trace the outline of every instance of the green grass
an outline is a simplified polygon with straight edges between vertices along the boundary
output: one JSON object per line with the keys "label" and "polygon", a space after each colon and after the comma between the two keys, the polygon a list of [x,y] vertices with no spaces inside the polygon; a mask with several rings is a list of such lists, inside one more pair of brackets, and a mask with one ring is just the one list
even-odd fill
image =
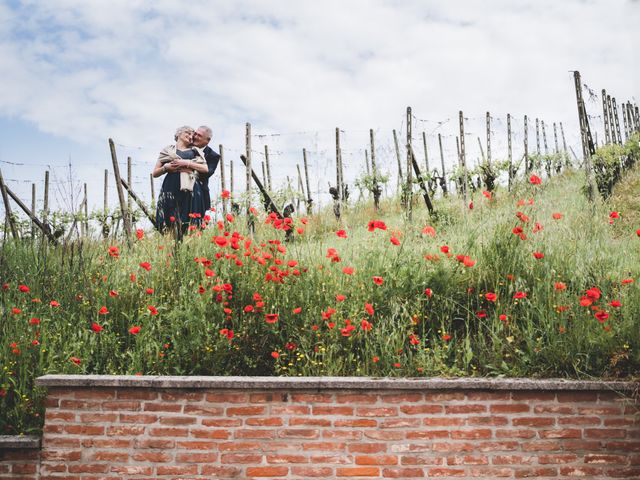
{"label": "green grass", "polygon": [[[454,197],[436,200],[437,219],[430,219],[420,196],[414,194],[413,219],[408,222],[396,199],[385,200],[378,214],[369,203],[346,208],[340,225],[329,210],[309,218],[307,225],[297,216],[292,226],[305,229],[293,242],[284,242],[284,232],[264,223],[266,215],[259,216],[254,237],[247,236],[242,216],[226,226],[227,239],[237,236],[237,245],[220,247],[211,238],[224,235],[215,223],[179,243],[150,231],[130,246],[89,240],[65,246],[5,241],[1,249],[0,334],[0,433],[20,433],[40,429],[43,392],[33,387],[33,378],[46,373],[221,375],[518,376],[584,378],[627,378],[640,371],[639,297],[640,263],[638,171],[630,172],[606,202],[588,203],[582,193],[583,174],[569,171],[535,186],[523,181],[510,193],[500,187],[489,201],[477,192],[472,211]],[[580,299],[595,286],[602,294],[589,306],[580,306]],[[369,220],[384,220],[387,230],[367,231]],[[329,248],[336,249],[340,262],[326,257]],[[435,237],[421,232],[427,224],[436,230]],[[108,255],[111,245],[119,248],[118,258]],[[526,241],[512,232],[521,226]],[[267,314],[278,314],[277,321],[269,324]],[[344,228],[348,238],[339,238],[335,232]],[[610,224],[613,209],[622,215]],[[354,274],[344,274],[344,267],[354,267]],[[555,288],[557,281],[566,284],[564,291]],[[514,299],[517,292],[526,292],[526,298]],[[373,276],[383,278],[381,286],[374,283]],[[365,303],[373,306],[374,314],[367,313]],[[143,261],[151,265],[149,272],[140,266]],[[495,293],[495,301],[487,300],[486,293]],[[29,292],[20,292],[19,285],[29,286]],[[468,256],[467,267],[457,256]],[[608,318],[595,318],[600,309]],[[93,322],[104,330],[92,331]],[[128,331],[139,325],[137,335]],[[532,252],[545,254],[537,260]],[[451,254],[441,252],[446,244]]]}

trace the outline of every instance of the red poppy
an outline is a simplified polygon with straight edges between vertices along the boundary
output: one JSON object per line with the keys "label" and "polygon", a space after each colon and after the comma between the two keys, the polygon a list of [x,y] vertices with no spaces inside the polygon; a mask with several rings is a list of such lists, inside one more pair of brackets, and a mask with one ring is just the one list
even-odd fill
{"label": "red poppy", "polygon": [[129,277],[131,282],[136,282],[137,278],[135,274],[133,273],[131,273]]}
{"label": "red poppy", "polygon": [[353,267],[344,267],[342,271],[343,271],[343,273],[348,275],[352,275],[355,271]]}
{"label": "red poppy", "polygon": [[533,252],[533,256],[537,259],[541,259],[545,257],[544,253],[538,251],[534,251],[536,252]]}
{"label": "red poppy", "polygon": [[128,330],[130,334],[135,335],[136,335],[141,331],[141,327],[139,326],[133,326]]}
{"label": "red poppy", "polygon": [[102,306],[99,310],[98,313],[101,315],[105,315],[109,313],[109,312],[106,306]]}
{"label": "red poppy", "polygon": [[170,222],[172,223],[176,221],[175,216],[170,216],[169,219]]}
{"label": "red poppy", "polygon": [[346,231],[341,229],[336,232],[336,235],[341,238],[347,238],[347,234]]}
{"label": "red poppy", "polygon": [[117,291],[113,290],[110,290],[109,292],[109,296],[113,298],[117,297],[119,295]]}
{"label": "red poppy", "polygon": [[588,307],[592,305],[593,303],[593,299],[587,296],[581,296],[580,299],[580,305],[584,307]]}
{"label": "red poppy", "polygon": [[52,307],[59,307],[60,305],[60,303],[55,300],[51,300],[53,301],[50,301],[49,305]]}
{"label": "red poppy", "polygon": [[366,312],[371,316],[375,315],[374,314],[374,310],[373,305],[369,303],[365,303],[364,307]]}
{"label": "red poppy", "polygon": [[391,236],[390,241],[393,244],[397,246],[400,245],[401,241],[400,243],[399,239],[394,236]]}
{"label": "red poppy", "polygon": [[341,294],[337,294],[336,296],[336,300],[337,302],[341,302],[345,300],[346,298],[347,297]]}
{"label": "red poppy", "polygon": [[622,306],[621,302],[618,300],[612,300],[609,304],[611,307],[618,308]]}
{"label": "red poppy", "polygon": [[150,304],[147,308],[150,313],[150,314],[154,316],[158,314],[158,311],[156,307],[151,305]]}
{"label": "red poppy", "polygon": [[150,271],[151,269],[152,268],[150,263],[148,262],[142,262],[138,265],[142,268],[147,271]]}
{"label": "red poppy", "polygon": [[245,313],[249,313],[255,310],[253,305],[246,305],[243,310]]}
{"label": "red poppy", "polygon": [[138,240],[139,240],[143,239],[144,235],[144,230],[142,229],[137,229],[136,232],[136,236]]}
{"label": "red poppy", "polygon": [[469,209],[472,210],[474,209],[474,203],[475,202],[471,201],[468,206]]}
{"label": "red poppy", "polygon": [[401,368],[401,363],[399,362],[397,362],[392,365],[396,368]]}
{"label": "red poppy", "polygon": [[483,191],[482,194],[483,196],[489,200],[493,199],[492,198],[492,192],[487,191]]}
{"label": "red poppy", "polygon": [[372,278],[373,282],[377,285],[382,285],[384,281],[384,280],[382,277],[378,276],[373,276]]}
{"label": "red poppy", "polygon": [[206,268],[205,271],[205,276],[207,277],[211,277],[215,276],[215,272],[212,270],[208,268]]}
{"label": "red poppy", "polygon": [[270,313],[272,314],[265,314],[265,319],[266,323],[273,324],[277,322],[279,317],[279,314],[275,313]]}
{"label": "red poppy", "polygon": [[19,291],[23,293],[28,293],[30,292],[30,288],[28,286],[24,285],[19,285]]}
{"label": "red poppy", "polygon": [[415,346],[420,344],[420,341],[418,337],[414,334],[410,334],[409,336],[409,340],[410,344]]}
{"label": "red poppy", "polygon": [[552,217],[555,220],[559,220],[563,218],[563,214],[559,213],[554,213],[553,212]]}
{"label": "red poppy", "polygon": [[562,282],[555,282],[554,285],[554,289],[559,291],[564,290],[567,288],[566,284]]}
{"label": "red poppy", "polygon": [[640,227],[637,231],[636,229],[636,233],[639,238],[640,236]]}
{"label": "red poppy", "polygon": [[229,190],[223,190],[221,193],[221,198],[226,199],[230,198],[231,194]]}
{"label": "red poppy", "polygon": [[444,245],[440,247],[440,251],[445,254],[448,254],[450,250],[449,247],[450,246]]}
{"label": "red poppy", "polygon": [[31,318],[29,322],[31,326],[32,325],[39,325],[41,322],[39,318],[34,318],[36,317],[32,318]]}
{"label": "red poppy", "polygon": [[586,295],[590,298],[597,300],[599,299],[601,295],[601,290],[596,287],[592,287],[586,291]]}
{"label": "red poppy", "polygon": [[513,299],[523,299],[527,297],[527,293],[522,291],[517,291],[514,295]]}
{"label": "red poppy", "polygon": [[70,356],[70,361],[75,364],[78,365],[82,364],[81,363],[81,359],[77,357],[73,356],[71,358]]}
{"label": "red poppy", "polygon": [[476,263],[476,261],[467,256],[464,256],[463,261],[464,266],[467,267],[473,267]]}
{"label": "red poppy", "polygon": [[487,292],[485,295],[486,300],[487,300],[491,302],[495,302],[497,299],[497,295],[493,292]]}
{"label": "red poppy", "polygon": [[118,258],[120,253],[119,250],[120,249],[116,246],[110,246],[108,249],[108,253],[111,257]]}
{"label": "red poppy", "polygon": [[300,314],[302,310],[302,308],[301,307],[297,307],[292,310],[293,315],[294,314]]}
{"label": "red poppy", "polygon": [[380,359],[379,358],[378,356],[374,356],[372,359],[373,364],[374,363],[378,363]]}
{"label": "red poppy", "polygon": [[634,283],[635,280],[632,278],[626,278],[622,280],[621,279],[621,284],[625,285]]}
{"label": "red poppy", "polygon": [[612,219],[616,219],[620,218],[620,213],[616,211],[612,211],[609,215],[609,218]]}
{"label": "red poppy", "polygon": [[155,294],[154,293],[154,289],[152,288],[146,288],[145,293],[149,295]]}
{"label": "red poppy", "polygon": [[227,213],[225,217],[228,222],[233,223],[235,219],[234,218],[234,217],[231,213]]}
{"label": "red poppy", "polygon": [[98,324],[94,322],[91,325],[92,332],[93,331],[97,333],[101,332],[104,328]]}
{"label": "red poppy", "polygon": [[541,178],[536,175],[531,175],[529,179],[530,183],[534,185],[538,185],[542,183],[542,182]]}
{"label": "red poppy", "polygon": [[436,231],[434,227],[430,226],[425,226],[422,231],[422,234],[429,235],[427,236],[435,237],[436,235]]}
{"label": "red poppy", "polygon": [[476,313],[476,317],[479,318],[486,318],[487,316],[487,315],[486,311],[482,310],[481,310],[477,312]]}
{"label": "red poppy", "polygon": [[362,330],[366,331],[370,331],[372,328],[373,326],[374,325],[365,319],[362,319],[360,325]]}
{"label": "red poppy", "polygon": [[446,334],[446,333],[442,335],[442,339],[445,341],[448,341],[452,339],[450,338],[452,338],[450,334]]}
{"label": "red poppy", "polygon": [[272,351],[271,353],[271,357],[275,359],[278,359],[280,355],[279,352],[275,351]]}
{"label": "red poppy", "polygon": [[428,297],[432,297],[433,293],[433,292],[431,288],[427,288],[424,290],[424,294]]}
{"label": "red poppy", "polygon": [[523,233],[523,231],[522,227],[518,226],[514,227],[512,230],[513,235],[514,234],[519,235]]}
{"label": "red poppy", "polygon": [[375,220],[371,220],[368,224],[368,231],[372,232],[376,229],[386,230],[387,228],[386,224],[382,221]]}
{"label": "red poppy", "polygon": [[602,310],[596,313],[595,316],[600,323],[603,323],[608,319],[609,315],[606,311]]}

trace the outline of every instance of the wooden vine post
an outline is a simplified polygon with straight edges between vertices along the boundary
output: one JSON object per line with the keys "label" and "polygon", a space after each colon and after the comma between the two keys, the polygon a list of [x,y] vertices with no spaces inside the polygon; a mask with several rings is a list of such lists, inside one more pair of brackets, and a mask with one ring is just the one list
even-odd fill
{"label": "wooden vine post", "polygon": [[378,184],[377,179],[378,175],[377,174],[376,157],[374,139],[374,134],[373,129],[369,129],[370,137],[371,164],[372,172],[372,181],[374,201],[374,205],[375,211],[379,211],[379,203],[381,192],[381,190]]}
{"label": "wooden vine post", "polygon": [[508,157],[508,164],[509,162],[508,171],[508,191],[511,190],[514,172],[513,171],[512,145],[511,122],[511,115],[507,112],[507,135]]}
{"label": "wooden vine post", "polygon": [[541,155],[540,140],[539,120],[538,118],[537,118],[535,119],[536,123],[536,151],[537,155]]}
{"label": "wooden vine post", "polygon": [[611,143],[611,137],[610,130],[609,117],[607,97],[606,90],[602,88],[602,97],[603,115],[604,131],[605,137],[605,141],[607,145]]}
{"label": "wooden vine post", "polygon": [[594,187],[591,172],[591,155],[595,154],[595,149],[593,143],[589,126],[587,114],[582,95],[582,89],[580,75],[579,71],[574,71],[574,80],[579,118],[579,123],[580,127],[586,180],[587,194],[588,199],[592,202],[594,199]]}
{"label": "wooden vine post", "polygon": [[555,122],[553,122],[554,143],[554,149],[555,147],[554,153],[557,155],[559,152],[558,139],[557,130],[557,126]]}
{"label": "wooden vine post", "polygon": [[246,125],[246,148],[245,152],[246,162],[245,161],[246,169],[246,200],[245,209],[247,217],[247,228],[250,235],[253,235],[254,231],[254,225],[253,216],[250,211],[251,207],[251,186],[252,172],[251,137],[251,124],[247,122]]}
{"label": "wooden vine post", "polygon": [[398,168],[398,176],[397,187],[399,193],[403,182],[403,175],[400,156],[399,144],[396,129],[393,130],[393,135],[396,155]]}
{"label": "wooden vine post", "polygon": [[463,185],[462,190],[464,206],[467,207],[467,194],[468,176],[466,162],[465,144],[464,131],[464,119],[463,112],[459,110],[459,117],[460,139],[460,161],[463,171]]}
{"label": "wooden vine post", "polygon": [[44,187],[43,206],[43,224],[47,224],[48,220],[49,206],[49,171],[45,171]]}
{"label": "wooden vine post", "polygon": [[341,162],[340,135],[340,131],[338,127],[336,127],[335,132],[336,159],[336,187],[338,194],[338,199],[342,201],[341,171]]}
{"label": "wooden vine post", "polygon": [[525,174],[528,174],[530,169],[529,167],[529,163],[528,140],[528,118],[526,114],[524,117],[524,154],[525,170]]}
{"label": "wooden vine post", "polygon": [[448,196],[448,190],[446,180],[446,175],[444,157],[442,143],[442,138],[440,133],[438,133],[438,138],[440,155],[442,172],[441,181],[441,187],[443,191],[443,196]]}
{"label": "wooden vine post", "polygon": [[268,191],[272,191],[272,186],[270,168],[270,160],[268,147],[266,144],[264,147],[265,155],[265,159],[267,175],[267,181],[265,186]]}
{"label": "wooden vine post", "polygon": [[491,153],[491,119],[490,112],[486,112],[486,126],[487,148],[487,161],[488,165],[491,165],[492,158]]}
{"label": "wooden vine post", "polygon": [[615,97],[611,97],[611,101],[610,108],[613,113],[613,117],[614,121],[616,138],[617,138],[617,143],[622,146],[622,138],[620,128],[618,113],[617,105],[616,102]]}
{"label": "wooden vine post", "polygon": [[5,209],[5,213],[6,221],[9,225],[12,236],[14,239],[18,239],[18,234],[13,217],[11,208],[7,192],[7,186],[5,185],[1,170],[0,171],[0,191],[3,201]]}
{"label": "wooden vine post", "polygon": [[123,190],[122,183],[115,147],[114,141],[110,138],[108,139],[109,144],[116,183],[117,190],[125,234],[128,242],[130,245],[131,241],[132,229]]}
{"label": "wooden vine post", "polygon": [[406,146],[407,155],[405,193],[404,203],[408,219],[411,220],[412,214],[412,164],[413,160],[412,147],[412,113],[411,107],[407,107],[406,112],[407,131]]}
{"label": "wooden vine post", "polygon": [[[32,194],[31,211],[35,213],[36,211],[36,187],[35,183],[32,183]],[[35,223],[32,218],[31,221],[31,238],[35,240]]]}
{"label": "wooden vine post", "polygon": [[307,214],[310,215],[312,214],[312,207],[313,201],[311,196],[310,181],[308,168],[307,153],[305,148],[303,148],[303,160],[305,176],[306,188],[307,197],[306,198],[306,206]]}

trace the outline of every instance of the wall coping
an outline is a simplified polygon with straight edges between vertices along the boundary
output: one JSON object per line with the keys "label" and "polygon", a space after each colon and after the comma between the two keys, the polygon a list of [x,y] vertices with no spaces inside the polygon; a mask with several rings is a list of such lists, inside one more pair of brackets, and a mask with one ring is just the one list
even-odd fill
{"label": "wall coping", "polygon": [[19,449],[23,450],[28,449],[39,449],[41,440],[39,436],[25,435],[0,435],[0,450]]}
{"label": "wall coping", "polygon": [[92,375],[44,375],[36,379],[36,385],[44,387],[65,387],[88,388],[99,387],[144,388],[207,389],[263,389],[352,390],[539,390],[574,391],[618,391],[632,392],[640,389],[640,383],[627,381],[593,381],[558,379],[501,378],[392,378],[354,377],[262,377],[228,376],[160,376]]}

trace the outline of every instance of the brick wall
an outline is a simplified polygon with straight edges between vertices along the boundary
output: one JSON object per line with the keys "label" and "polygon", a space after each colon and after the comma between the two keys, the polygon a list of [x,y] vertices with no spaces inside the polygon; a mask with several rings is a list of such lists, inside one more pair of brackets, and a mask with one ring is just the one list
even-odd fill
{"label": "brick wall", "polygon": [[419,478],[423,477],[490,478],[640,478],[640,422],[638,403],[630,400],[630,393],[616,394],[610,388],[631,389],[630,384],[614,383],[508,380],[433,380],[185,378],[157,377],[78,377],[48,376],[38,380],[49,388],[41,458],[40,478],[90,479],[193,478]]}
{"label": "brick wall", "polygon": [[40,454],[39,450],[40,440],[38,437],[28,436],[6,436],[0,435],[0,479],[6,479],[17,480],[21,479],[30,480],[37,478],[39,468]]}

